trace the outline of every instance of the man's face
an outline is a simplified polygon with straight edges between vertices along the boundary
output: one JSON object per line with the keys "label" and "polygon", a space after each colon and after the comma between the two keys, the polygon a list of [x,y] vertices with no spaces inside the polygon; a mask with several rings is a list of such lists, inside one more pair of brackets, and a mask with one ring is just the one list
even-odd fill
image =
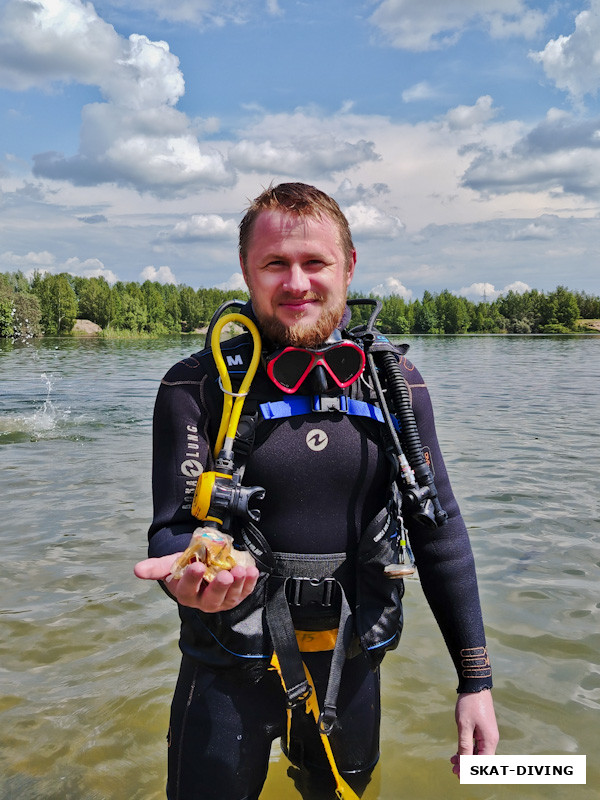
{"label": "man's face", "polygon": [[337,224],[328,217],[304,217],[280,211],[264,211],[256,218],[247,252],[246,263],[241,265],[256,316],[265,334],[274,342],[312,348],[322,343],[338,325],[344,312],[347,290],[353,276],[356,258],[355,252],[348,260],[340,246]]}

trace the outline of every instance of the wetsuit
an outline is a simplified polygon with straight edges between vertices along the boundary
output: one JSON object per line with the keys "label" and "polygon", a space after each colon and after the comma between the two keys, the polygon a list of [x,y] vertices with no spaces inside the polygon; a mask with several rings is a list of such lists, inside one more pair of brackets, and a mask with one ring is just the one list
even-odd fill
{"label": "wetsuit", "polygon": [[[245,469],[244,484],[264,487],[260,528],[273,550],[284,553],[340,553],[355,550],[361,534],[389,497],[389,467],[377,422],[370,425],[345,413],[312,413],[280,420],[251,451]],[[182,665],[172,707],[169,747],[168,800],[247,800],[258,797],[265,778],[271,742],[286,731],[285,699],[278,676],[274,671],[244,669],[248,663],[215,643],[221,622],[214,616],[180,606]],[[429,393],[417,369],[402,355],[399,361],[409,388],[423,447],[433,468],[440,500],[449,517],[446,524],[434,530],[406,520],[424,592],[441,629],[459,676],[459,692],[491,688],[491,672],[487,656],[473,560],[466,529],[450,486],[436,436]],[[212,468],[211,443],[214,439],[214,370],[208,367],[211,354],[205,350],[175,365],[163,379],[157,398],[154,420],[154,518],[149,533],[149,556],[156,557],[184,550],[197,523],[189,511],[198,474],[205,468]],[[379,672],[372,659],[361,653],[345,661],[338,702],[338,725],[330,738],[338,769],[356,787],[371,772],[379,753]],[[289,758],[326,784],[331,774],[314,724],[301,708],[293,716]],[[330,653],[305,654],[321,701],[327,681]],[[261,369],[252,384],[267,387],[268,377]],[[318,797],[313,785],[306,796]],[[232,349],[231,364],[238,359]]]}

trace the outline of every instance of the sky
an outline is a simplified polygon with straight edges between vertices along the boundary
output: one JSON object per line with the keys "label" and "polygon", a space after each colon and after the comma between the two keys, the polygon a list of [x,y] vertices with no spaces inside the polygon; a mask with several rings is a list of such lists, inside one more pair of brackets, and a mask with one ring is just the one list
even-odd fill
{"label": "sky", "polygon": [[551,291],[559,285],[598,296],[600,225],[600,0],[124,0],[0,0],[0,271],[45,271],[125,281],[155,280],[198,287],[240,288],[236,228],[250,199],[271,183],[302,181],[316,185],[337,199],[350,222],[359,259],[352,289],[414,299],[446,289],[476,301],[530,288]]}

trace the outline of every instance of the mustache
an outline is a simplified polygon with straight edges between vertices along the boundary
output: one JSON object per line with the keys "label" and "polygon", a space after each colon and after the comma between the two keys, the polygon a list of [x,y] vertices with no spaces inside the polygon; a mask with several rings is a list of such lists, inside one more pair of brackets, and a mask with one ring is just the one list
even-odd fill
{"label": "mustache", "polygon": [[324,295],[313,291],[305,291],[307,292],[298,293],[282,292],[275,297],[276,302],[283,302],[295,300],[304,301],[308,300],[311,301],[324,301],[325,299]]}

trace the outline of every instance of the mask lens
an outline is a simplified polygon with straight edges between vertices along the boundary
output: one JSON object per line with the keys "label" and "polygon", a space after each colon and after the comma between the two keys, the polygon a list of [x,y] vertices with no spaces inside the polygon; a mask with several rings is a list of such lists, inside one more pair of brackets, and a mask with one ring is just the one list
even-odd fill
{"label": "mask lens", "polygon": [[351,344],[343,344],[325,351],[322,356],[331,372],[335,376],[336,380],[341,387],[352,382],[356,379],[361,372],[364,366],[364,356],[361,350]]}
{"label": "mask lens", "polygon": [[268,372],[273,381],[282,388],[289,390],[295,390],[309,369],[314,359],[313,354],[307,351],[293,348],[287,348],[269,363]]}

